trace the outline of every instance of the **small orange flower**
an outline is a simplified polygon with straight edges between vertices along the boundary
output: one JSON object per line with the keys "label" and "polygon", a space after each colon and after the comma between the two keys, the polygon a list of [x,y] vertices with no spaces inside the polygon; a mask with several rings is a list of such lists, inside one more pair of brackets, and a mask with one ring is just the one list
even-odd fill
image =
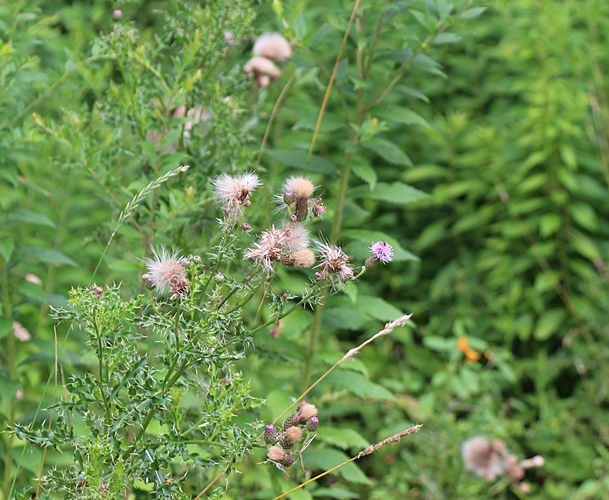
{"label": "small orange flower", "polygon": [[482,355],[476,351],[469,346],[466,336],[459,336],[457,342],[457,349],[465,355],[467,361],[471,363],[478,361]]}

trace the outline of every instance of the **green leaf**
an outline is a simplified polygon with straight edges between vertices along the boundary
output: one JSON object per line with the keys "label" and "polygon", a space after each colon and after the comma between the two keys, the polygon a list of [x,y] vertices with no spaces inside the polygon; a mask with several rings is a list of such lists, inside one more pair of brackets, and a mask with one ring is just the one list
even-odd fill
{"label": "green leaf", "polygon": [[436,37],[432,44],[435,45],[439,45],[456,43],[462,40],[463,37],[457,34],[453,33],[442,33]]}
{"label": "green leaf", "polygon": [[5,337],[10,333],[12,332],[13,319],[5,317],[0,317],[0,339],[1,339]]}
{"label": "green leaf", "polygon": [[419,11],[413,10],[411,8],[410,12],[421,25],[429,31],[435,31],[435,21],[429,18],[423,13]]}
{"label": "green leaf", "polygon": [[291,396],[287,391],[279,390],[272,390],[266,398],[266,406],[270,411],[272,416],[271,421],[278,417],[292,404],[293,400]]}
{"label": "green leaf", "polygon": [[54,228],[56,227],[54,223],[46,216],[42,214],[35,212],[23,209],[15,209],[7,216],[6,222],[18,221],[23,222],[27,224],[34,224]]}
{"label": "green leaf", "polygon": [[265,149],[265,154],[285,165],[305,170],[317,171],[332,175],[337,173],[337,167],[329,161],[316,155],[312,155],[307,167],[306,161],[307,157],[307,152],[303,151],[281,150]]}
{"label": "green leaf", "polygon": [[32,299],[37,302],[42,304],[46,304],[47,302],[45,293],[41,286],[27,281],[22,281],[18,286],[18,291],[24,296]]}
{"label": "green leaf", "polygon": [[545,238],[558,231],[562,225],[562,221],[560,215],[555,213],[549,213],[543,215],[540,219],[540,231],[541,235]]}
{"label": "green leaf", "polygon": [[538,320],[534,332],[534,338],[537,340],[542,341],[547,339],[552,336],[555,332],[560,332],[561,328],[566,329],[564,325],[566,317],[566,311],[561,308],[556,308],[544,312]]}
{"label": "green leaf", "polygon": [[0,239],[0,253],[6,262],[8,262],[12,253],[14,249],[14,244],[13,240],[9,235]]}
{"label": "green leaf", "polygon": [[299,40],[303,40],[307,33],[307,28],[304,15],[302,11],[297,15],[292,24],[293,29],[297,39]]}
{"label": "green leaf", "polygon": [[396,165],[405,166],[412,166],[412,163],[409,157],[395,144],[383,138],[373,138],[362,143],[362,146],[372,151],[388,162]]}
{"label": "green leaf", "polygon": [[32,257],[38,261],[51,264],[63,264],[75,267],[78,265],[73,260],[56,250],[50,248],[32,247],[22,247],[19,253]]}
{"label": "green leaf", "polygon": [[347,429],[335,427],[330,427],[320,426],[317,431],[318,438],[332,445],[345,450],[355,448],[359,450],[366,448],[370,444],[363,436],[353,429]]}
{"label": "green leaf", "polygon": [[340,390],[346,390],[360,398],[380,400],[396,401],[395,397],[385,388],[371,381],[358,372],[338,370],[331,373],[326,377],[325,382],[330,386]]}
{"label": "green leaf", "polygon": [[329,488],[319,488],[313,491],[313,497],[330,498],[341,500],[359,499],[361,497],[356,493],[342,489],[338,487],[331,487]]}
{"label": "green leaf", "polygon": [[[345,124],[340,116],[325,112],[322,121],[320,128],[320,132],[331,132],[345,126]],[[318,118],[318,112],[312,112],[304,115],[293,127],[293,129],[315,130]]]}
{"label": "green leaf", "polygon": [[482,14],[486,9],[486,7],[474,7],[470,9],[469,9],[461,14],[460,18],[463,19],[470,19],[478,16]]}
{"label": "green leaf", "polygon": [[372,198],[397,204],[406,204],[425,199],[430,198],[428,194],[412,187],[401,182],[396,182],[391,184],[383,183],[377,183],[376,187],[372,192],[368,193],[367,190],[363,191],[358,191],[357,189],[351,190],[349,194],[351,197],[368,196]]}
{"label": "green leaf", "polygon": [[360,295],[357,300],[357,306],[358,310],[378,320],[386,322],[387,321],[391,321],[403,316],[403,313],[398,309],[380,297]]}
{"label": "green leaf", "polygon": [[369,164],[361,162],[355,162],[351,164],[351,169],[353,173],[363,180],[369,184],[371,191],[375,188],[377,177],[376,171],[372,168]]}
{"label": "green leaf", "polygon": [[430,126],[423,117],[411,110],[403,107],[399,107],[388,107],[377,113],[378,117],[384,120],[410,125],[418,125],[426,127]]}
{"label": "green leaf", "polygon": [[582,227],[590,231],[595,231],[598,227],[598,222],[595,211],[593,210],[591,206],[585,203],[578,202],[576,203],[571,203],[568,207],[570,214],[577,223]]}
{"label": "green leaf", "polygon": [[369,320],[368,316],[357,311],[346,307],[336,307],[327,309],[323,317],[323,328],[336,329],[357,330],[362,328]]}
{"label": "green leaf", "polygon": [[[303,453],[305,468],[320,469],[324,471],[331,469],[340,464],[349,460],[348,456],[342,452],[329,448],[311,450],[310,448]],[[335,472],[342,476],[347,481],[362,484],[373,484],[365,475],[357,465],[352,462],[340,468]]]}
{"label": "green leaf", "polygon": [[440,352],[450,352],[456,350],[456,342],[455,338],[448,338],[437,336],[431,335],[423,338],[423,345],[429,349]]}

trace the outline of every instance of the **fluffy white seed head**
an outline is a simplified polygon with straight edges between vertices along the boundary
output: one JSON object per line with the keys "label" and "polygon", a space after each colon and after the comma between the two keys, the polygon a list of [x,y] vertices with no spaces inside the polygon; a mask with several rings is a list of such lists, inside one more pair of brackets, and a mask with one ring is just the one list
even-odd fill
{"label": "fluffy white seed head", "polygon": [[164,247],[153,249],[153,258],[144,257],[143,261],[147,267],[150,281],[156,290],[161,293],[165,292],[168,289],[173,288],[179,283],[187,283],[186,276],[186,270],[180,261],[178,252],[173,252]]}
{"label": "fluffy white seed head", "polygon": [[309,247],[310,239],[309,231],[305,227],[300,224],[287,224],[281,228],[285,234],[285,246],[291,250],[297,251]]}
{"label": "fluffy white seed head", "polygon": [[260,182],[258,176],[254,173],[249,172],[243,174],[232,176],[225,173],[221,174],[211,182],[214,188],[214,195],[221,200],[225,212],[229,215],[236,215],[240,211],[241,207],[247,205],[248,199],[253,190],[259,186]]}
{"label": "fluffy white seed head", "polygon": [[269,59],[282,61],[292,56],[292,48],[290,44],[281,34],[274,32],[270,32],[262,34],[255,42],[253,49],[253,54],[256,56],[260,56]]}
{"label": "fluffy white seed head", "polygon": [[303,177],[296,177],[292,176],[285,182],[284,189],[286,193],[290,193],[296,198],[307,198],[311,197],[315,189],[314,184],[310,180]]}

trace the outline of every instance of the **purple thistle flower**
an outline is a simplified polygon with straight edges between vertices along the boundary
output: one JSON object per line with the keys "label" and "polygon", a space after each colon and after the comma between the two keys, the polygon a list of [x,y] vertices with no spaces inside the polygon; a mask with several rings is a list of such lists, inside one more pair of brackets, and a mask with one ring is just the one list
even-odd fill
{"label": "purple thistle flower", "polygon": [[379,260],[385,264],[391,261],[393,257],[393,251],[392,246],[382,240],[373,244],[370,249],[375,260]]}

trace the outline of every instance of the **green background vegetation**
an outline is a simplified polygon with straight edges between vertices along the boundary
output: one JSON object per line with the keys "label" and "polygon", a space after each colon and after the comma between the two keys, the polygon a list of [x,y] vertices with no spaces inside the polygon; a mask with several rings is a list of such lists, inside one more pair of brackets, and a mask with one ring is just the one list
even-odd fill
{"label": "green background vegetation", "polygon": [[[479,3],[438,36],[438,20],[451,24],[445,0],[387,2],[363,1],[345,49],[308,170],[329,209],[321,226],[361,265],[371,242],[386,239],[396,248],[396,261],[370,271],[343,293],[330,294],[320,311],[300,310],[282,322],[278,338],[265,329],[254,334],[255,345],[239,368],[257,396],[268,400],[259,413],[240,416],[242,423],[275,418],[300,392],[307,379],[315,380],[347,351],[405,312],[413,312],[412,323],[364,349],[357,359],[331,374],[308,398],[320,408],[321,430],[303,460],[313,473],[328,469],[373,443],[418,422],[425,425],[420,433],[346,467],[292,498],[450,499],[463,498],[600,499],[609,497],[609,169],[609,83],[604,73],[609,63],[609,4],[603,0],[498,0]],[[354,3],[340,0],[267,2],[207,2],[225,14],[217,24],[210,17],[187,15],[172,2],[121,2],[124,20],[113,24],[111,3],[24,0],[0,4],[0,266],[2,293],[0,391],[0,426],[46,422],[53,395],[54,325],[48,307],[64,305],[71,287],[122,282],[123,293],[140,293],[143,253],[153,244],[165,244],[205,256],[217,216],[208,179],[222,171],[255,169],[265,184],[254,203],[250,223],[257,232],[272,222],[268,204],[286,176],[302,173],[318,114]],[[527,471],[528,496],[505,481],[490,484],[464,473],[459,446],[474,434],[504,439],[512,452],[523,458],[539,454],[547,460],[543,469]],[[240,72],[256,36],[270,30],[283,32],[294,42],[294,55],[268,89],[259,89]],[[303,480],[262,464],[264,449],[240,463],[226,498],[270,498]],[[34,491],[44,452],[3,432],[1,458],[11,462],[2,490]],[[185,142],[181,122],[149,105],[167,94],[150,68],[168,76],[175,104],[204,105],[212,114]],[[62,376],[94,369],[82,333],[58,327]],[[104,253],[122,209],[147,183],[181,164],[191,165],[188,175],[168,181],[123,224]],[[307,274],[281,270],[273,292],[303,292]],[[190,475],[185,490],[196,495],[218,471],[209,470]],[[178,141],[177,152],[155,151],[144,139],[151,129],[161,134],[163,147]],[[469,363],[456,346],[461,335],[482,357]],[[73,456],[48,450],[45,467],[67,465]],[[404,62],[404,73],[386,95],[376,93]],[[31,341],[19,342],[11,331],[17,320],[33,335]],[[315,355],[310,354],[311,331],[319,333]],[[271,115],[273,119],[262,155],[261,146]],[[41,286],[26,280],[28,273],[40,277]],[[223,40],[227,30],[233,31],[234,42]],[[382,103],[364,106],[380,95]]]}

